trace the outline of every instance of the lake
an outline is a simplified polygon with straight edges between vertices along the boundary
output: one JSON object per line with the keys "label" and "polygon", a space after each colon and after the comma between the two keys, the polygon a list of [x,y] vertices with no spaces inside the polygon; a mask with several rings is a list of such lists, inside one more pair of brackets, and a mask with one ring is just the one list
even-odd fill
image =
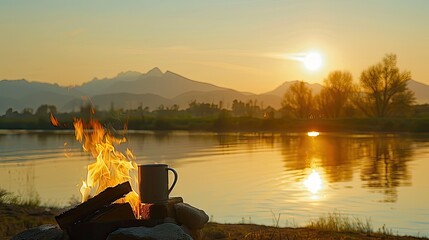
{"label": "lake", "polygon": [[[187,202],[206,211],[213,221],[224,223],[236,223],[240,222],[273,225],[278,217],[280,226],[303,226],[310,219],[329,213],[338,212],[363,219],[370,218],[375,230],[384,225],[395,233],[429,236],[429,134],[381,134],[321,133],[316,137],[310,137],[306,133],[286,134],[260,133],[230,133],[224,134],[208,133],[128,131],[127,136],[128,142],[119,146],[120,151],[130,147],[135,155],[137,164],[154,163],[165,163],[177,170],[180,178],[170,196],[181,196]],[[80,198],[79,188],[86,176],[86,166],[95,160],[89,155],[83,152],[81,144],[76,141],[72,131],[18,131],[0,130],[0,187],[26,198],[40,198],[42,203],[63,206]]]}

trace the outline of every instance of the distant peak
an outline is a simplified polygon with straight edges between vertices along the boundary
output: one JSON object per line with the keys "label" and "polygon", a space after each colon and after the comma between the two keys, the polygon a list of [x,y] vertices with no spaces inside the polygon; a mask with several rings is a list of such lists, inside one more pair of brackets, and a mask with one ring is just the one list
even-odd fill
{"label": "distant peak", "polygon": [[148,76],[162,76],[163,74],[161,70],[157,67],[156,67],[152,69],[145,74]]}
{"label": "distant peak", "polygon": [[29,81],[25,79],[20,79],[12,80],[8,79],[4,79],[0,81],[5,82],[19,82],[24,83],[22,82],[28,83]]}
{"label": "distant peak", "polygon": [[185,77],[184,77],[178,74],[168,70],[165,72],[165,75],[169,75],[183,78],[187,78]]}

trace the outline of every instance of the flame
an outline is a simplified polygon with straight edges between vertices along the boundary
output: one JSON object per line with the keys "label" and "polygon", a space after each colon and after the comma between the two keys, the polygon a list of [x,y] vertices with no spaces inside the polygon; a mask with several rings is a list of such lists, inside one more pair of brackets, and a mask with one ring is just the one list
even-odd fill
{"label": "flame", "polygon": [[55,116],[54,117],[52,113],[50,113],[50,120],[52,125],[58,127],[60,126],[60,124],[57,118]]}
{"label": "flame", "polygon": [[[84,180],[80,189],[82,196],[82,202],[84,202],[100,193],[108,187],[112,187],[129,180],[132,183],[136,183],[136,180],[131,178],[130,172],[138,168],[133,159],[135,158],[130,149],[126,149],[126,155],[115,149],[115,146],[120,144],[126,142],[126,138],[117,138],[105,130],[101,124],[96,120],[91,119],[88,123],[84,123],[81,119],[74,119],[75,138],[82,143],[84,151],[92,154],[96,161],[87,167],[88,171],[86,180]],[[138,194],[135,191],[131,191],[125,198],[119,200],[119,202],[129,202],[133,209],[136,217],[138,217],[140,201]]]}

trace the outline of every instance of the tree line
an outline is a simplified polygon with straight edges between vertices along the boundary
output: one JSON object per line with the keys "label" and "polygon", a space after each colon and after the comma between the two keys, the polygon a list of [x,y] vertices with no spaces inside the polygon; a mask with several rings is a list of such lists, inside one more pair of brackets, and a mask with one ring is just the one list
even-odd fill
{"label": "tree line", "polygon": [[356,117],[363,116],[381,118],[396,116],[405,116],[411,113],[412,105],[415,100],[414,93],[407,86],[407,82],[412,79],[410,71],[401,71],[397,66],[397,56],[394,54],[388,54],[378,63],[371,66],[362,72],[359,80],[359,84],[354,84],[352,74],[347,71],[332,71],[323,82],[323,88],[318,95],[313,96],[312,90],[302,81],[297,82],[290,86],[284,95],[281,105],[285,115],[302,119],[317,118],[327,118]]}
{"label": "tree line", "polygon": [[[414,105],[414,94],[407,86],[407,81],[411,79],[411,73],[407,71],[401,71],[397,66],[397,57],[393,54],[387,54],[382,60],[362,72],[358,84],[354,84],[352,74],[347,71],[332,71],[324,80],[322,89],[317,95],[313,95],[312,91],[304,81],[296,82],[289,87],[282,98],[280,110],[275,109],[255,100],[242,101],[234,100],[228,110],[223,102],[213,103],[206,103],[191,101],[187,108],[181,109],[178,105],[168,106],[160,105],[157,109],[151,110],[147,107],[141,106],[135,109],[115,109],[112,102],[110,110],[100,110],[95,106],[87,105],[81,106],[80,110],[72,112],[59,112],[54,105],[43,104],[36,109],[26,108],[19,112],[10,108],[0,118],[0,128],[13,129],[49,129],[53,127],[50,121],[51,114],[60,120],[65,128],[71,128],[74,117],[87,119],[94,117],[116,128],[127,126],[132,129],[169,130],[223,130],[227,131],[244,130],[305,130],[309,128],[315,128],[334,131],[351,130],[375,131],[380,130],[419,131],[429,131],[429,126],[427,122],[429,115],[429,104],[421,105]],[[415,119],[410,122],[410,117]]]}

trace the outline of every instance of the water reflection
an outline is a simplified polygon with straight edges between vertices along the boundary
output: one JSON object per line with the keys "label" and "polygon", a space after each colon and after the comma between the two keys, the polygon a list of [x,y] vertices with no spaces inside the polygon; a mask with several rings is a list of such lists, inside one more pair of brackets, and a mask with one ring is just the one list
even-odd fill
{"label": "water reflection", "polygon": [[317,197],[317,193],[321,190],[323,185],[322,183],[322,179],[319,173],[314,169],[312,169],[311,173],[303,182],[303,183],[309,192],[313,194],[313,198],[315,198]]}
{"label": "water reflection", "polygon": [[[401,227],[400,233],[424,233],[428,236],[427,228],[429,212],[427,205],[429,201],[427,175],[425,171],[429,168],[429,135],[343,134],[323,133],[316,137],[309,137],[307,133],[295,134],[248,133],[225,133],[169,132],[157,133],[142,131],[129,131],[127,135],[127,145],[136,155],[138,164],[157,162],[167,163],[180,172],[179,184],[174,189],[173,196],[181,196],[188,201],[205,210],[219,222],[239,222],[241,218],[250,216],[255,223],[272,224],[272,212],[281,213],[283,219],[293,219],[299,224],[305,224],[310,217],[316,217],[336,209],[361,217],[371,217],[376,228],[385,224],[390,227]],[[95,160],[82,152],[82,146],[75,140],[73,132],[46,133],[46,139],[38,135],[43,132],[0,132],[0,187],[31,198],[31,190],[37,191],[43,203],[67,204],[71,195],[78,195],[82,179],[86,177],[86,166]]]}
{"label": "water reflection", "polygon": [[311,131],[312,132],[308,132],[307,135],[310,137],[316,137],[320,135],[320,133],[319,132]]}
{"label": "water reflection", "polygon": [[412,142],[408,139],[397,136],[376,136],[361,146],[363,151],[367,153],[365,157],[361,172],[361,178],[364,182],[364,187],[371,189],[373,191],[384,193],[384,202],[394,202],[397,200],[398,196],[397,188],[403,186],[411,186],[411,175],[408,169],[408,163],[413,155]]}
{"label": "water reflection", "polygon": [[341,182],[349,182],[353,180],[353,174],[356,169],[360,169],[360,179],[364,188],[367,188],[374,192],[382,193],[384,197],[379,201],[390,202],[396,202],[398,196],[397,189],[398,187],[411,185],[411,174],[408,169],[408,162],[411,161],[413,154],[412,140],[409,138],[402,138],[396,135],[365,135],[358,137],[348,137],[344,135],[326,134],[318,136],[317,138],[302,134],[303,135],[285,135],[281,137],[283,159],[285,171],[296,170],[301,171],[300,177],[295,181],[306,181],[303,176],[307,176],[308,169],[322,168],[326,179],[326,184]]}

